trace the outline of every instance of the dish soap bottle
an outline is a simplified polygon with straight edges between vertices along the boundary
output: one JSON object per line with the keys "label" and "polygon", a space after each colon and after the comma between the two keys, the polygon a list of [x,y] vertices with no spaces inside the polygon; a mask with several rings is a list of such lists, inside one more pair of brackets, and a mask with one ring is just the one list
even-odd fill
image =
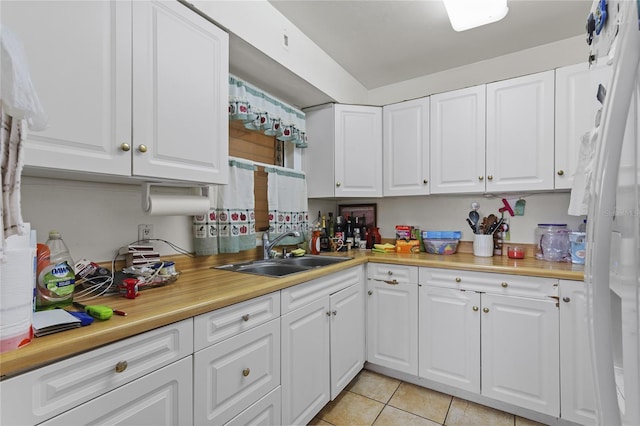
{"label": "dish soap bottle", "polygon": [[74,263],[71,257],[68,249],[59,232],[52,230],[49,234],[49,238],[44,245],[49,248],[49,262],[39,271],[37,279],[36,306],[36,311],[51,309],[57,307],[71,305],[73,301],[73,294],[75,287],[75,273],[73,267]]}

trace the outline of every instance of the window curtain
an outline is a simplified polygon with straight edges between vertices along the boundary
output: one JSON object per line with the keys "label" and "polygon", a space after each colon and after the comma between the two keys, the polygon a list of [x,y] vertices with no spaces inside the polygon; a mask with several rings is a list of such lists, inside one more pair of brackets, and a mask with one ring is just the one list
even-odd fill
{"label": "window curtain", "polygon": [[293,231],[300,231],[300,237],[285,237],[280,244],[285,245],[294,245],[303,242],[308,231],[308,206],[306,177],[303,172],[277,167],[264,167],[268,175],[268,193],[269,231],[272,239],[279,235]]}
{"label": "window curtain", "polygon": [[305,116],[303,112],[284,103],[255,87],[235,77],[230,75],[229,80],[229,120],[242,120],[246,129],[261,131],[270,136],[275,136],[279,141],[292,142],[295,147],[304,148],[308,147],[305,123]]}
{"label": "window curtain", "polygon": [[234,159],[229,161],[229,184],[211,186],[209,195],[211,203],[211,209],[207,215],[194,216],[193,222],[194,244],[196,255],[212,255],[220,253],[236,253],[256,247],[255,224],[254,179],[255,164],[249,162],[244,162]]}

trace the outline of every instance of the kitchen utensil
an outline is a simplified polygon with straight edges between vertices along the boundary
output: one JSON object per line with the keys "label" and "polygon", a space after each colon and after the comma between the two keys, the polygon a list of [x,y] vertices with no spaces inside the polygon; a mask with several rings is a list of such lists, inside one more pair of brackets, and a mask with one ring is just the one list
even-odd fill
{"label": "kitchen utensil", "polygon": [[473,223],[469,218],[466,218],[466,220],[472,230],[474,234],[477,233],[477,229],[475,225]]}
{"label": "kitchen utensil", "polygon": [[477,230],[479,218],[480,217],[478,212],[475,210],[473,210],[469,212],[469,218],[472,223],[476,228]]}

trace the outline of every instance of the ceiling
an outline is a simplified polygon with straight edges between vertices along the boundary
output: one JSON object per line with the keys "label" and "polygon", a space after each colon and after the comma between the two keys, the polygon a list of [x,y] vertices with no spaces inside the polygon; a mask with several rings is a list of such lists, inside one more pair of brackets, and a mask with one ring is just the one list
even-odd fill
{"label": "ceiling", "polygon": [[[441,0],[268,0],[271,4],[364,86],[369,90],[399,82],[572,37],[585,33],[585,22],[593,0],[508,0],[509,12],[504,19],[496,23],[458,33],[452,29]],[[298,91],[291,100],[300,107],[328,101],[327,96],[306,86],[300,81]],[[256,65],[265,66],[265,58],[252,58]],[[232,52],[234,45],[242,47],[242,40],[231,38]],[[277,86],[265,80],[267,86]],[[290,89],[292,80],[288,79]],[[282,78],[292,77],[285,74]]]}

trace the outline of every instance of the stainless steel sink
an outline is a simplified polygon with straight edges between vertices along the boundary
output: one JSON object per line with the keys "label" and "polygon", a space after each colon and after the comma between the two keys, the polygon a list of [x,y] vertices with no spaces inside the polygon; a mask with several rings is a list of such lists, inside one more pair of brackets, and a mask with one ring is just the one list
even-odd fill
{"label": "stainless steel sink", "polygon": [[304,256],[281,259],[268,259],[243,262],[212,267],[215,269],[227,270],[236,272],[240,272],[265,276],[280,277],[292,274],[311,270],[315,268],[331,265],[352,259],[353,258],[337,257],[311,256]]}
{"label": "stainless steel sink", "polygon": [[330,265],[343,262],[352,258],[333,257],[315,256],[303,256],[301,257],[294,257],[285,259],[281,259],[281,264],[288,264],[301,266],[314,267],[318,267]]}

